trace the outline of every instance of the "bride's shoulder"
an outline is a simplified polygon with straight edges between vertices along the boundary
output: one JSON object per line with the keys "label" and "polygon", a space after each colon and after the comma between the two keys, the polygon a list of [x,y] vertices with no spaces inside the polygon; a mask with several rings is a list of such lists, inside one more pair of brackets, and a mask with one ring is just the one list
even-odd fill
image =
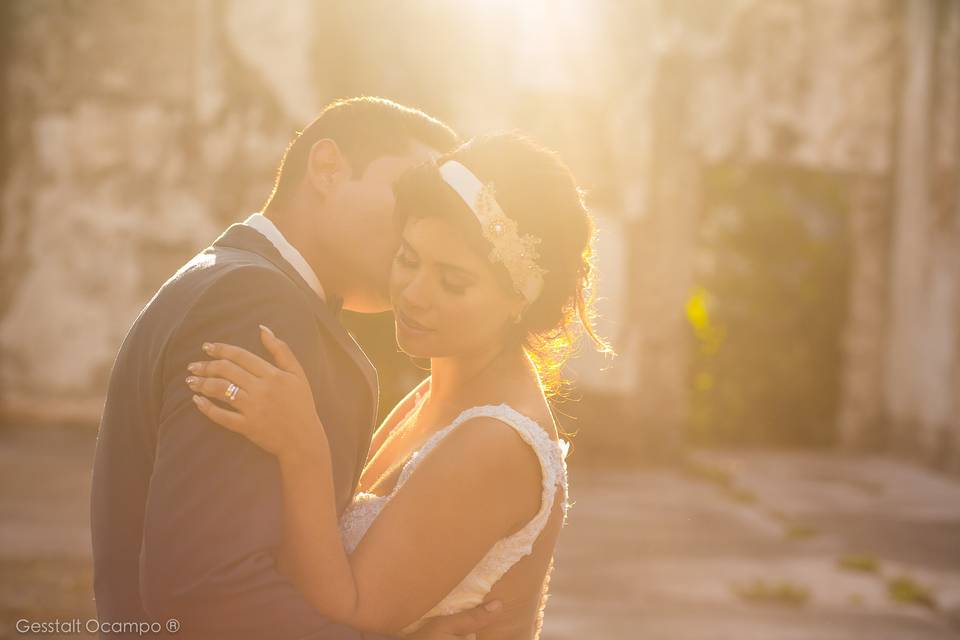
{"label": "bride's shoulder", "polygon": [[538,438],[535,432],[543,430],[548,434],[553,424],[542,425],[534,418],[521,412],[508,403],[477,405],[462,412],[454,423],[448,427],[449,433],[440,436],[446,450],[444,456],[458,465],[465,459],[482,468],[483,473],[503,474],[515,481],[522,481],[526,479],[539,479],[540,469]]}
{"label": "bride's shoulder", "polygon": [[[467,412],[462,418],[438,444],[445,450],[438,458],[449,464],[451,474],[457,469],[469,468],[474,478],[485,483],[493,483],[508,487],[518,492],[510,498],[522,509],[529,505],[536,505],[539,499],[540,465],[538,455],[516,428],[489,411],[479,413]],[[529,492],[517,491],[517,487],[529,487]]]}

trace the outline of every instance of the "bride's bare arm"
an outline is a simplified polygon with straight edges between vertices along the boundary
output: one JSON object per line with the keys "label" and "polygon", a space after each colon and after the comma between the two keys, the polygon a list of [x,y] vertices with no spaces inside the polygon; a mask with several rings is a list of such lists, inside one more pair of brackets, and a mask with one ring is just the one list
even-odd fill
{"label": "bride's bare arm", "polygon": [[[509,426],[485,417],[467,421],[445,438],[421,463],[404,486],[382,512],[353,554],[348,556],[340,540],[334,496],[329,447],[313,406],[309,387],[293,355],[274,337],[265,333],[264,343],[276,358],[279,369],[248,352],[226,345],[214,345],[212,355],[254,374],[245,376],[245,387],[232,403],[234,411],[220,407],[203,398],[196,406],[215,423],[238,432],[277,456],[281,467],[285,517],[284,548],[292,578],[310,602],[327,617],[359,629],[392,633],[415,621],[450,592],[498,540],[512,532],[536,512],[540,499],[540,470],[536,455]],[[197,393],[221,399],[236,373],[229,366],[207,363],[206,369],[217,374],[191,383]]]}
{"label": "bride's bare arm", "polygon": [[447,595],[495,543],[536,511],[539,501],[539,473],[536,458],[510,427],[487,417],[468,422],[447,437],[421,464],[381,514],[352,555],[347,557],[340,541],[332,499],[332,477],[329,470],[329,456],[322,450],[281,461],[289,550],[297,568],[293,578],[312,604],[327,616],[354,627],[379,632],[395,632],[414,621]]}

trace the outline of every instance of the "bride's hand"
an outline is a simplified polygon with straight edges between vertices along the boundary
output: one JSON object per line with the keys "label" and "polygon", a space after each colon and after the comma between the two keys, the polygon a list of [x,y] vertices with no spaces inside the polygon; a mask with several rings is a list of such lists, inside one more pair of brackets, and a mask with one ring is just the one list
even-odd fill
{"label": "bride's hand", "polygon": [[[326,445],[323,428],[315,409],[314,398],[304,370],[288,345],[277,337],[267,328],[261,325],[261,340],[277,366],[242,348],[224,343],[203,343],[203,351],[214,360],[190,363],[187,368],[190,374],[185,381],[194,393],[193,400],[199,410],[216,424],[243,435],[261,448],[283,459],[307,455]],[[231,408],[221,407],[207,398],[213,398]]]}

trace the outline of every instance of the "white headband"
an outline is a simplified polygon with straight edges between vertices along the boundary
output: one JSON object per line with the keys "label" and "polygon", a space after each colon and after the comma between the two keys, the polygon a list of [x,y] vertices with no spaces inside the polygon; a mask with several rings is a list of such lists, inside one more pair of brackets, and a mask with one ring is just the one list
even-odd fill
{"label": "white headband", "polygon": [[540,239],[528,234],[520,237],[516,221],[507,216],[496,201],[494,184],[490,182],[485,185],[464,165],[456,161],[447,161],[438,168],[444,180],[463,200],[479,220],[484,238],[494,247],[488,257],[494,263],[501,262],[507,270],[515,289],[528,303],[532,303],[542,292],[545,271],[537,263],[539,256],[537,249]]}

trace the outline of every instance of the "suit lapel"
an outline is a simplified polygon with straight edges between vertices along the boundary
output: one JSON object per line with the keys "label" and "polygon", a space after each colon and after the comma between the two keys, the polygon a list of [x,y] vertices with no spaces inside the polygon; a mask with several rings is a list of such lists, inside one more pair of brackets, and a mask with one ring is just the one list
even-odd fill
{"label": "suit lapel", "polygon": [[290,278],[305,294],[317,319],[320,323],[354,362],[361,371],[366,382],[371,399],[371,405],[374,409],[374,420],[379,397],[377,372],[359,345],[341,324],[336,314],[329,304],[319,297],[316,293],[291,265],[281,255],[274,245],[257,230],[242,224],[233,224],[213,243],[212,247],[227,247],[255,253],[268,261]]}

